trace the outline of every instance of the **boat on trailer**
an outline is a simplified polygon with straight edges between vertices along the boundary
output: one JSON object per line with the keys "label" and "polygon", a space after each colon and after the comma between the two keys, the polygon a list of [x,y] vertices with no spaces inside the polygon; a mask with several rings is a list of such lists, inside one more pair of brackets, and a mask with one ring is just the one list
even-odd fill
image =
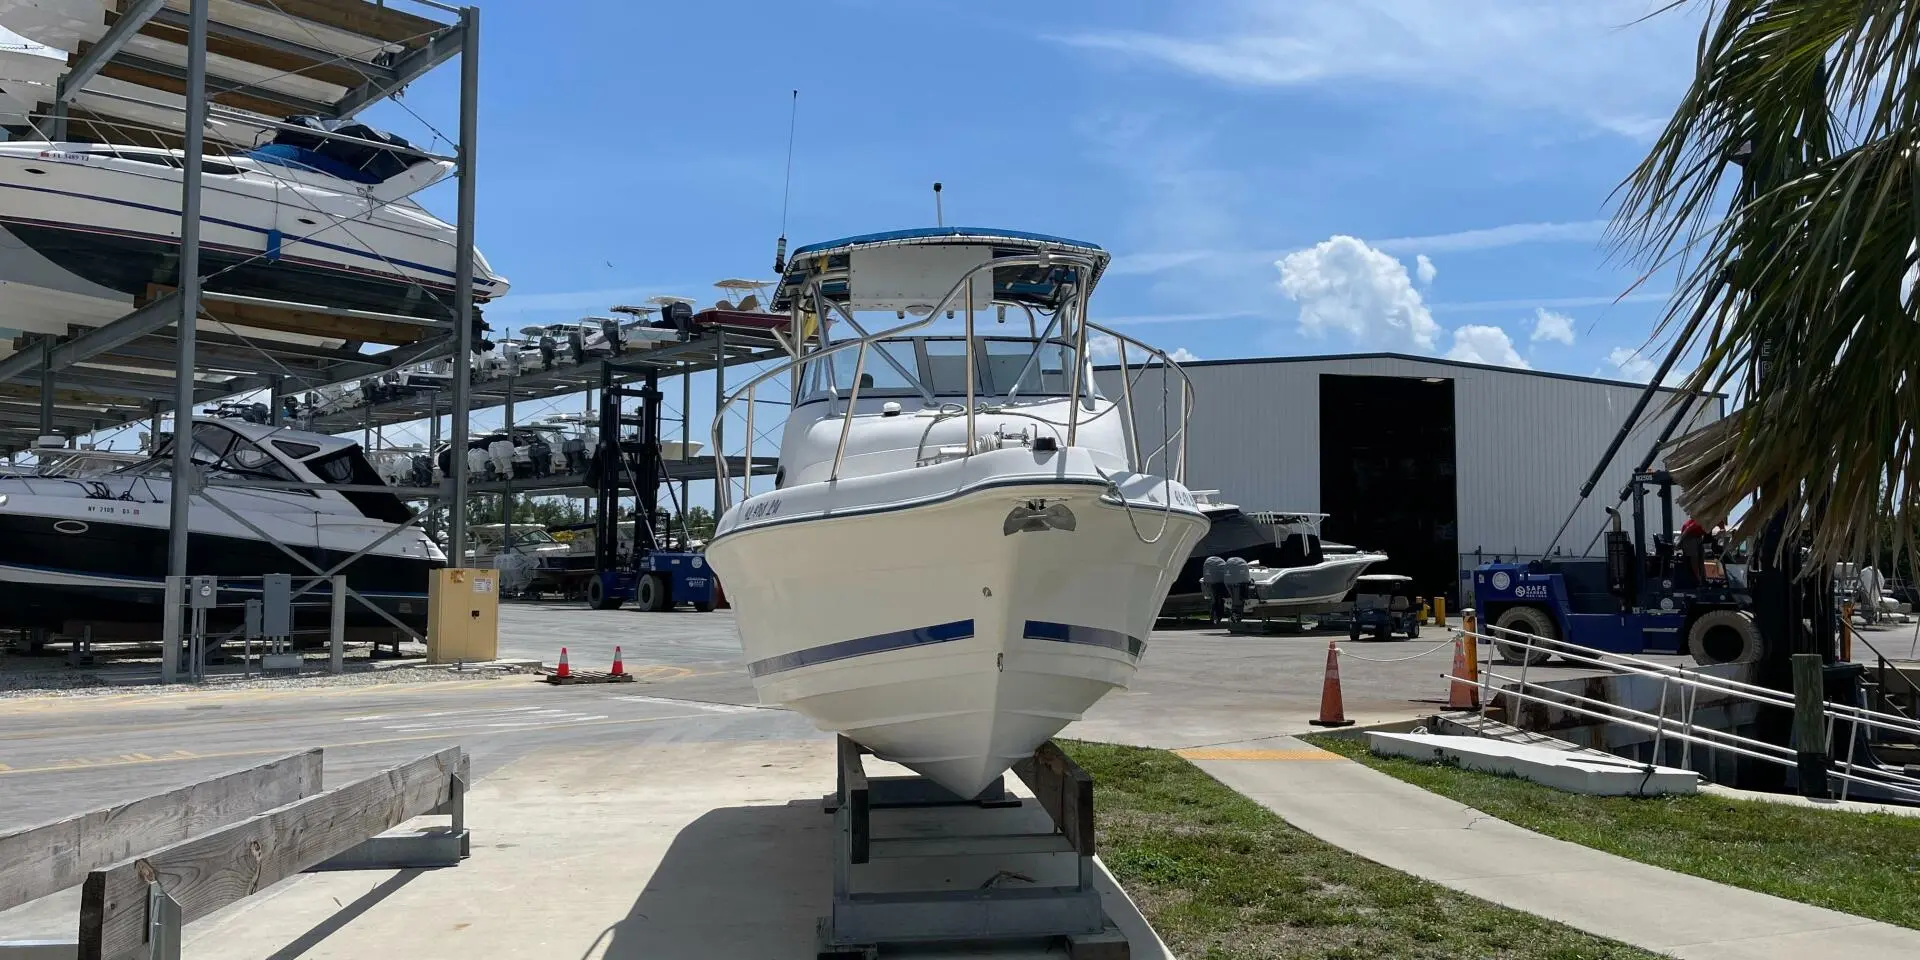
{"label": "boat on trailer", "polygon": [[[1182,481],[1186,380],[1166,354],[1087,320],[1087,301],[1109,257],[1095,244],[1013,231],[942,227],[866,235],[797,249],[775,292],[771,309],[791,315],[790,360],[735,390],[715,416],[715,450],[728,408],[780,376],[790,387],[776,488],[726,506],[706,551],[735,610],[749,672],[764,702],[783,705],[966,798],[978,794],[1111,690],[1129,684],[1169,586],[1208,524]],[[1144,456],[1131,429],[1132,386],[1151,373],[1180,382],[1182,428]],[[1111,337],[1146,366],[1124,378],[1119,399],[1102,396],[1092,377],[1086,346],[1094,337]],[[716,457],[723,492],[728,489],[725,460]]]}

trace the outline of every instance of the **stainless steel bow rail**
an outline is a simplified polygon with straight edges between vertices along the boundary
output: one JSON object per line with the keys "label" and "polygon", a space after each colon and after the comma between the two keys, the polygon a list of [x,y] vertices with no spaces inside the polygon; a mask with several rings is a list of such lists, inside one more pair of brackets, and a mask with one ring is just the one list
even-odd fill
{"label": "stainless steel bow rail", "polygon": [[[835,819],[834,891],[830,914],[818,921],[819,960],[875,960],[881,945],[931,945],[996,940],[1062,939],[1071,960],[1128,960],[1129,942],[1104,915],[1095,881],[1095,827],[1091,778],[1050,741],[1013,766],[1051,822],[1050,829],[1034,831],[1036,820],[999,780],[976,798],[961,798],[918,776],[868,777],[862,764],[863,747],[843,736],[838,738],[837,790],[824,803]],[[992,859],[995,873],[979,886],[875,891],[873,877],[898,874],[895,864],[944,858]],[[876,824],[875,810],[982,807],[968,812],[1002,831],[978,830],[933,834],[926,831],[924,817]],[[907,834],[880,835],[878,826],[905,825]],[[1070,881],[1061,863],[1070,857]]]}
{"label": "stainless steel bow rail", "polygon": [[[1661,763],[1665,740],[1681,743],[1681,767],[1690,767],[1694,746],[1797,770],[1802,757],[1793,746],[1771,743],[1697,724],[1696,709],[1701,694],[1771,708],[1793,710],[1799,705],[1792,694],[1699,671],[1496,627],[1470,633],[1483,648],[1496,643],[1506,657],[1519,662],[1517,672],[1502,672],[1487,658],[1482,658],[1479,683],[1482,704],[1500,697],[1538,704],[1653,734],[1652,760]],[[1837,727],[1845,742],[1844,759],[1827,761],[1827,775],[1840,783],[1838,797],[1844,800],[1855,785],[1904,802],[1920,802],[1920,778],[1860,756],[1858,749],[1867,729],[1920,737],[1920,721],[1859,706],[1820,699],[1819,706],[1820,754],[1831,757]],[[1528,674],[1527,653],[1544,653],[1578,665],[1604,668],[1620,674],[1648,678],[1660,684],[1656,711],[1640,710],[1553,687]]]}
{"label": "stainless steel bow rail", "polygon": [[[793,399],[798,400],[799,372],[809,364],[851,350],[856,352],[850,388],[844,401],[840,434],[830,478],[837,481],[860,392],[860,382],[870,348],[883,341],[905,336],[931,324],[949,310],[964,310],[968,394],[962,414],[967,420],[967,456],[973,455],[978,439],[975,420],[982,407],[974,393],[978,367],[975,356],[975,313],[983,309],[1025,305],[972,302],[972,278],[980,272],[1015,266],[1073,266],[1084,277],[1093,273],[1094,261],[1081,255],[1050,251],[993,258],[969,268],[925,315],[869,334],[854,316],[851,307],[829,298],[821,291],[825,282],[849,279],[845,272],[823,273],[810,279],[806,295],[794,298],[791,329],[797,332],[795,341],[781,340],[791,359],[758,375],[719,401],[709,436],[716,454],[722,451],[723,421],[732,405],[746,397],[751,412],[755,388],[784,374],[790,375]],[[1080,423],[1089,332],[1110,337],[1117,343],[1123,398],[1115,408],[1128,420],[1129,469],[1145,473],[1160,454],[1168,453],[1167,475],[1179,483],[1185,481],[1187,425],[1194,405],[1190,381],[1171,356],[1134,338],[1092,322],[1085,317],[1085,289],[1070,295],[1043,330],[1032,331],[1035,348],[1015,382],[1023,380],[1039,360],[1040,349],[1060,328],[1064,343],[1073,348],[1074,365],[1068,389],[1069,411],[1066,427],[1066,445],[1072,446]],[[1142,459],[1134,427],[1133,388],[1149,368],[1144,362],[1137,373],[1128,374],[1128,346],[1140,350],[1178,380],[1179,426],[1162,432],[1162,443]],[[872,350],[919,390],[929,405],[937,403],[932,391],[885,350]],[[716,458],[718,513],[731,506],[730,476],[724,458]],[[835,314],[859,335],[829,343],[829,318]],[[800,332],[808,329],[808,317],[819,317],[814,350],[808,350]],[[830,380],[827,387],[832,403],[841,403],[838,386]],[[963,291],[968,295],[965,304],[955,302]]]}
{"label": "stainless steel bow rail", "polygon": [[[322,790],[322,750],[313,749],[144,798],[0,834],[0,911],[80,884],[82,892],[77,941],[0,943],[0,960],[179,960],[182,926],[305,870],[393,869],[455,866],[470,853],[463,801],[470,779],[468,757],[455,746],[338,787]],[[387,834],[409,820],[425,815],[447,815],[450,825]]]}

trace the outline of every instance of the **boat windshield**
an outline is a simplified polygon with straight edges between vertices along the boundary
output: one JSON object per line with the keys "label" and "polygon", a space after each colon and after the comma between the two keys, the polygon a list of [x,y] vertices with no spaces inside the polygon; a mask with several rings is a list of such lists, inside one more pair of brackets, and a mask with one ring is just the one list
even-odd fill
{"label": "boat windshield", "polygon": [[[194,425],[192,459],[209,476],[229,478],[298,482],[298,478],[267,451],[232,430],[217,424],[201,423]],[[152,457],[119,470],[117,474],[155,478],[171,476],[173,443],[170,439],[160,444]],[[289,491],[311,495],[311,491]]]}
{"label": "boat windshield", "polygon": [[[964,336],[903,338],[876,343],[865,361],[860,378],[860,396],[919,396],[921,384],[935,397],[964,397],[968,392],[967,342]],[[979,397],[1064,397],[1070,389],[1072,345],[1060,339],[976,337],[974,342],[973,391]],[[855,355],[845,351],[810,363],[805,400],[828,396],[831,390],[844,396],[853,386]],[[1097,387],[1090,376],[1081,378],[1083,395],[1098,396]]]}

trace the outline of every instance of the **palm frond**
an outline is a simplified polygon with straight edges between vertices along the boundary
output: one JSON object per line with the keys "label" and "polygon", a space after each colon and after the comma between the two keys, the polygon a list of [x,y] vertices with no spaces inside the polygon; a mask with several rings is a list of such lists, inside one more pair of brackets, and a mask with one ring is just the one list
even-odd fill
{"label": "palm frond", "polygon": [[[1615,242],[1655,270],[1684,256],[1689,265],[1661,330],[1703,358],[1686,386],[1695,389],[1746,388],[1746,402],[1723,423],[1677,441],[1665,456],[1697,516],[1728,516],[1748,504],[1741,532],[1750,534],[1775,514],[1784,515],[1788,543],[1809,543],[1820,562],[1867,556],[1889,532],[1909,552],[1920,524],[1920,466],[1914,462],[1920,399],[1920,300],[1912,289],[1920,252],[1920,0],[1723,0],[1712,5],[1701,38],[1694,82],[1648,156],[1618,190]],[[1704,298],[1711,309],[1681,311]]]}

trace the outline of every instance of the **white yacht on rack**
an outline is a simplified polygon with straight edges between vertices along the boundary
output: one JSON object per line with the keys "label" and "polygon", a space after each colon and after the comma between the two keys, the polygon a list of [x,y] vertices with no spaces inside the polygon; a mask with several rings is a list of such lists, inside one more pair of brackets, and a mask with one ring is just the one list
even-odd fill
{"label": "white yacht on rack", "polygon": [[1156,359],[1158,376],[1185,379],[1166,355],[1087,321],[1086,302],[1109,256],[1092,244],[1014,231],[936,228],[870,235],[799,248],[774,295],[773,310],[791,315],[790,329],[814,333],[791,345],[793,359],[734,392],[728,406],[778,375],[790,374],[792,388],[776,487],[726,509],[706,550],[735,610],[750,673],[764,701],[783,704],[964,796],[973,796],[1110,691],[1129,683],[1169,585],[1208,524],[1180,480],[1180,432],[1144,457],[1134,444],[1127,400],[1098,394],[1084,350],[1091,336],[1114,336],[1138,360]]}
{"label": "white yacht on rack", "polygon": [[[424,158],[404,140],[360,125],[296,117],[308,130],[283,130],[252,151],[204,159],[202,261],[206,291],[444,320],[453,314],[455,228],[412,201],[411,196],[450,173],[452,163]],[[182,155],[178,150],[107,144],[19,141],[0,145],[0,328],[66,335],[72,326],[97,326],[126,314],[157,285],[171,285],[179,250]],[[509,285],[476,253],[473,295],[481,303],[504,294]]]}
{"label": "white yacht on rack", "polygon": [[[409,523],[413,514],[395,494],[365,490],[382,482],[357,445],[347,440],[228,419],[195,419],[192,430],[195,460],[208,480],[260,480],[315,484],[314,490],[216,486],[192,497],[188,574],[252,578],[268,572],[308,573],[281,549],[282,544],[326,568],[367,550],[343,571],[350,586],[391,615],[418,629],[425,628],[428,571],[445,563],[440,549],[418,528],[393,529]],[[60,629],[69,622],[155,623],[164,594],[169,530],[172,448],[170,439],[144,461],[91,477],[0,479],[0,625]],[[384,627],[387,621],[358,603],[347,604],[350,625]]]}

